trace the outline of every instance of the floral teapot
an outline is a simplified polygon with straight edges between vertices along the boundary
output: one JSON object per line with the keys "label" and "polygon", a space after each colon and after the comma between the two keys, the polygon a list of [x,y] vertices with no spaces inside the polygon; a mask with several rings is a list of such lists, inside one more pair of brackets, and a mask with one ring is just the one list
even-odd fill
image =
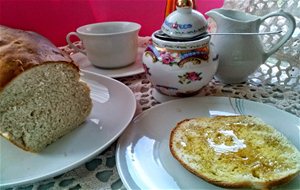
{"label": "floral teapot", "polygon": [[192,9],[192,1],[186,1],[189,3],[183,4],[177,4],[177,10],[170,14],[165,20],[161,29],[153,33],[150,41],[143,55],[144,68],[148,78],[156,90],[164,95],[173,96],[191,96],[199,93],[200,90],[211,81],[217,69],[218,63],[218,55],[214,49],[214,45],[210,41],[210,36],[206,33],[207,26],[207,22],[202,14],[197,11]]}

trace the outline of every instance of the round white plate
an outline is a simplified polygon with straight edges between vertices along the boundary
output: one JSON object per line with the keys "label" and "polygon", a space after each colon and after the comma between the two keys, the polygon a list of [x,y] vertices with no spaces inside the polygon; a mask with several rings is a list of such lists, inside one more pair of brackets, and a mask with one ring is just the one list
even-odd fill
{"label": "round white plate", "polygon": [[76,129],[49,146],[43,151],[37,154],[24,151],[18,148],[3,138],[0,138],[0,145],[1,149],[0,160],[0,189],[3,187],[21,185],[52,177],[68,171],[80,165],[97,155],[115,141],[118,137],[125,129],[133,118],[136,108],[136,103],[135,96],[129,88],[123,84],[111,78],[103,76],[98,76],[91,74],[84,74],[82,79],[88,83],[91,89],[91,96],[93,100],[93,108],[91,114],[83,125]]}
{"label": "round white plate", "polygon": [[[175,127],[176,123],[184,119],[202,116],[209,117],[217,115],[226,115],[247,114],[259,117],[267,123],[272,125],[286,136],[300,150],[300,119],[293,115],[275,108],[271,106],[255,102],[240,99],[236,99],[225,97],[194,97],[175,100],[170,101],[156,106],[142,113],[135,118],[119,139],[117,147],[116,157],[117,167],[122,181],[127,189],[200,189],[205,190],[224,189],[208,183],[200,178],[197,177],[182,167],[179,163],[171,154],[169,150],[169,137],[171,129]],[[297,189],[300,185],[300,175],[287,185],[282,186],[276,189]]]}
{"label": "round white plate", "polygon": [[108,76],[108,77],[117,78],[130,76],[142,73],[144,72],[144,69],[142,63],[142,56],[144,49],[144,48],[139,47],[138,51],[138,55],[136,59],[135,63],[125,67],[113,69],[103,69],[95,66],[91,64],[91,63],[85,55],[81,53],[76,53],[71,55],[71,57],[77,65],[79,65],[81,71],[85,73],[89,73]]}

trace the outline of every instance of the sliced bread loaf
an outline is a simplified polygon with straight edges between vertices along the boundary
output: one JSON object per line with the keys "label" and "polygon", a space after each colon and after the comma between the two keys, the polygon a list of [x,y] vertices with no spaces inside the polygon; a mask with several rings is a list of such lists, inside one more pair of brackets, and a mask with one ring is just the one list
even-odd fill
{"label": "sliced bread loaf", "polygon": [[47,146],[83,123],[91,111],[92,103],[90,96],[90,91],[87,85],[79,80],[80,76],[78,67],[73,63],[71,59],[45,38],[33,32],[27,32],[10,28],[4,26],[0,26],[0,134],[24,150],[35,152],[39,152]]}
{"label": "sliced bread loaf", "polygon": [[268,189],[274,186],[288,182],[296,176],[300,171],[300,153],[295,146],[288,141],[282,134],[258,118],[250,116],[244,116],[219,116],[211,118],[196,118],[183,120],[172,130],[169,143],[172,155],[187,169],[194,174],[211,183],[223,187],[251,187],[259,189]]}

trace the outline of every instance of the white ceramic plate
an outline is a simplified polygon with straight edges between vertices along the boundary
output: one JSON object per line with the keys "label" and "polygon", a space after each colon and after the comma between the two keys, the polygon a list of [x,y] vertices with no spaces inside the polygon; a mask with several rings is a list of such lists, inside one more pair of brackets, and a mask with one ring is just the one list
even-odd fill
{"label": "white ceramic plate", "polygon": [[71,56],[75,63],[79,65],[81,71],[85,73],[99,74],[114,78],[117,78],[130,76],[138,74],[145,72],[144,71],[142,63],[142,56],[144,49],[144,48],[139,47],[137,59],[136,59],[135,63],[125,67],[114,69],[104,69],[96,67],[89,62],[88,57],[81,53],[76,53],[72,55]]}
{"label": "white ceramic plate", "polygon": [[134,95],[128,87],[117,81],[108,77],[92,75],[93,74],[84,74],[82,79],[88,83],[91,88],[91,96],[93,100],[93,108],[91,113],[86,122],[81,126],[46,148],[45,150],[38,154],[27,152],[16,147],[3,138],[0,138],[0,144],[1,150],[0,159],[0,187],[14,186],[33,182],[55,176],[68,171],[82,164],[97,155],[111,144],[123,132],[130,122],[134,115],[136,108],[136,101]]}
{"label": "white ceramic plate", "polygon": [[[276,128],[290,139],[300,150],[300,121],[298,117],[265,104],[239,99],[232,99],[225,97],[195,97],[183,99],[174,100],[158,105],[144,112],[135,118],[119,139],[116,154],[117,168],[122,181],[127,189],[200,189],[205,190],[224,189],[208,183],[192,174],[181,166],[178,161],[174,159],[169,150],[169,137],[171,129],[175,127],[176,123],[186,118],[191,118],[201,116],[211,117],[217,115],[248,114],[259,117]],[[300,185],[300,175],[290,183],[277,189],[299,189]]]}

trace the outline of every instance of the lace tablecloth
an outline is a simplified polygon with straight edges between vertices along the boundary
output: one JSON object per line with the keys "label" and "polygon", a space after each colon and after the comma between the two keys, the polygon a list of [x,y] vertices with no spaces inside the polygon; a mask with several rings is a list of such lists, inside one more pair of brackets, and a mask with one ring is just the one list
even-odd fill
{"label": "lace tablecloth", "polygon": [[[252,75],[246,83],[231,85],[225,85],[214,79],[205,87],[202,90],[198,96],[227,96],[261,102],[278,108],[300,117],[300,25],[300,2],[296,0],[283,1],[283,0],[274,1],[256,0],[246,0],[241,3],[237,0],[226,0],[224,6],[228,8],[240,9],[253,14],[262,15],[279,8],[286,9],[296,17],[297,27],[291,39],[277,52],[262,65],[256,73]],[[61,175],[47,180],[21,187],[15,187],[9,189],[68,189],[72,190],[81,189],[125,189],[118,174],[115,161],[115,152],[116,142],[106,150],[91,160],[77,168]],[[151,84],[144,74],[141,74],[117,79],[127,85],[133,92],[136,98],[137,104],[137,114],[154,106],[160,103],[153,98],[152,93],[153,89]],[[144,46],[147,38],[140,38],[140,46]],[[274,21],[265,24],[266,27],[274,27]],[[280,26],[285,25],[279,20],[275,20]],[[273,42],[269,39],[265,39],[265,44]],[[70,53],[68,47],[61,48]]]}

